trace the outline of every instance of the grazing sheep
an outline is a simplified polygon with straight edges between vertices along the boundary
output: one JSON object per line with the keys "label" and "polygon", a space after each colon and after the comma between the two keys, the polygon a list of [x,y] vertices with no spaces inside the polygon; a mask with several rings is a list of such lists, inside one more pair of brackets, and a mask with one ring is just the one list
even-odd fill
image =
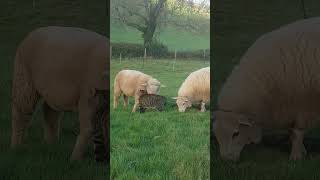
{"label": "grazing sheep", "polygon": [[261,141],[261,132],[263,129],[276,130],[290,130],[292,147],[291,152],[290,159],[297,160],[303,158],[306,152],[303,142],[305,131],[315,127],[320,113],[320,18],[311,18],[306,20],[301,20],[285,26],[264,35],[257,40],[247,51],[241,59],[240,63],[232,72],[225,83],[218,98],[218,109],[215,113],[214,132],[219,143],[220,152],[221,158],[237,161],[244,146],[250,143],[257,143]]}
{"label": "grazing sheep", "polygon": [[[92,123],[99,120],[104,117],[97,117],[96,114],[102,110],[107,111],[107,107],[101,107],[100,102],[101,96],[96,95],[103,93],[105,98],[110,91],[109,86],[109,40],[105,37],[94,32],[80,28],[68,27],[49,26],[40,28],[33,31],[21,42],[16,52],[13,77],[12,98],[12,129],[11,146],[14,147],[22,143],[24,132],[30,120],[36,105],[40,98],[44,98],[43,112],[44,110],[44,119],[45,139],[47,143],[51,143],[58,139],[59,135],[59,127],[58,116],[61,111],[75,111],[79,113],[80,132],[78,136],[71,156],[71,160],[78,160],[82,159],[88,143],[92,136],[93,130]],[[109,140],[105,138],[105,143]],[[107,113],[99,113],[100,115]]]}
{"label": "grazing sheep", "polygon": [[173,99],[176,99],[176,104],[178,105],[179,111],[180,112],[184,112],[187,108],[192,106],[192,104],[197,104],[199,103],[201,107],[201,112],[206,112],[205,105],[210,102],[210,67],[206,67],[193,72],[188,76],[182,84],[178,92],[178,97],[173,97]]}
{"label": "grazing sheep", "polygon": [[138,107],[139,102],[139,98],[142,94],[143,91],[146,90],[148,94],[158,94],[160,90],[160,87],[164,87],[166,86],[160,84],[160,82],[149,75],[143,73],[135,70],[123,70],[119,72],[118,72],[115,78],[114,83],[114,110],[118,105],[119,98],[123,93],[124,102],[124,106],[125,108],[128,104],[128,96],[135,97],[135,102],[133,107],[132,112],[135,112],[137,107]]}

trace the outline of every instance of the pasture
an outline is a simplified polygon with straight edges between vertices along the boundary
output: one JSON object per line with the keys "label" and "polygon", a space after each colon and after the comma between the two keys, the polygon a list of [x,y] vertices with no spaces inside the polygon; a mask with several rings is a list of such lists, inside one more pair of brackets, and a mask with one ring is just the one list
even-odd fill
{"label": "pasture", "polygon": [[[215,104],[219,90],[233,68],[238,62],[249,46],[260,36],[265,33],[278,28],[282,25],[304,18],[299,1],[291,1],[287,0],[279,1],[258,1],[248,0],[240,2],[227,0],[215,5],[217,8],[214,15],[216,21],[212,22],[214,27],[212,34],[213,38],[212,48],[216,55],[212,61],[214,69],[213,90],[213,99]],[[211,171],[210,175],[212,179],[227,180],[253,180],[257,179],[262,180],[266,179],[281,180],[287,179],[294,180],[301,180],[308,179],[313,180],[320,179],[319,167],[320,151],[309,153],[305,160],[294,162],[288,160],[290,152],[290,146],[286,147],[273,147],[261,145],[255,146],[247,146],[242,152],[242,156],[239,163],[230,163],[221,161],[215,156],[218,152],[213,145],[211,155]],[[307,17],[319,16],[319,2],[314,0],[306,0]],[[320,130],[316,130],[311,134],[307,134],[307,136],[314,136],[319,138]],[[320,142],[313,142],[318,144]],[[318,151],[314,149],[311,151]]]}
{"label": "pasture", "polygon": [[43,140],[42,117],[42,111],[38,108],[34,115],[29,127],[25,142],[20,148],[14,151],[10,149],[11,125],[11,92],[13,65],[15,53],[18,43],[32,30],[38,27],[51,25],[70,26],[76,26],[94,30],[105,35],[105,6],[101,5],[101,1],[92,1],[88,2],[84,1],[70,2],[72,1],[57,0],[59,1],[36,1],[36,6],[32,9],[32,1],[0,1],[0,89],[0,180],[26,179],[38,179],[51,180],[49,179],[70,180],[74,179],[81,180],[89,180],[93,179],[98,180],[107,179],[109,171],[108,167],[99,165],[94,162],[92,145],[88,147],[88,154],[83,162],[70,162],[69,160],[76,138],[72,133],[72,127],[77,118],[75,114],[71,113],[65,113],[61,123],[60,141],[50,146],[46,145]]}
{"label": "pasture", "polygon": [[120,98],[118,108],[114,110],[112,106],[110,106],[111,118],[110,122],[111,156],[111,179],[209,179],[209,165],[210,161],[209,148],[209,119],[210,115],[209,111],[201,114],[195,107],[184,113],[179,113],[175,101],[170,98],[178,95],[176,94],[181,84],[188,74],[193,71],[209,65],[208,60],[205,64],[202,60],[177,60],[174,72],[172,68],[173,60],[155,59],[147,60],[143,66],[141,59],[131,59],[129,60],[123,60],[120,64],[119,60],[112,60],[111,65],[110,80],[111,92],[110,105],[113,104],[113,84],[116,73],[123,69],[132,69],[144,72],[156,78],[167,87],[160,89],[160,95],[167,96],[167,104],[164,112],[159,112],[152,111],[141,114],[138,112],[131,114],[134,99],[129,97],[129,104],[128,109],[123,109],[122,104],[123,97]]}

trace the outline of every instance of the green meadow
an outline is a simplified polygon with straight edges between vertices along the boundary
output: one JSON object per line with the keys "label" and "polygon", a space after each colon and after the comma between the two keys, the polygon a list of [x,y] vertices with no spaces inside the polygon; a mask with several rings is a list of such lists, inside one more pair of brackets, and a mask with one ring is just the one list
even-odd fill
{"label": "green meadow", "polygon": [[111,62],[111,95],[110,104],[113,105],[113,84],[116,73],[123,69],[131,69],[140,71],[150,75],[157,79],[167,87],[160,88],[160,95],[167,97],[167,104],[165,110],[162,112],[149,111],[141,114],[139,112],[131,113],[134,99],[129,97],[129,106],[124,110],[123,105],[122,96],[119,101],[119,105],[117,109],[110,107],[111,115],[110,125],[111,131],[111,179],[179,179],[183,180],[188,179],[209,179],[209,170],[210,162],[209,145],[210,133],[209,131],[210,115],[209,111],[202,113],[195,107],[190,109],[184,113],[179,113],[175,101],[170,97],[175,97],[180,86],[189,73],[200,68],[209,66],[209,61],[205,62],[197,60],[177,60],[173,71],[173,60],[156,59],[148,60],[144,63],[141,59],[122,60],[121,64],[118,59]]}

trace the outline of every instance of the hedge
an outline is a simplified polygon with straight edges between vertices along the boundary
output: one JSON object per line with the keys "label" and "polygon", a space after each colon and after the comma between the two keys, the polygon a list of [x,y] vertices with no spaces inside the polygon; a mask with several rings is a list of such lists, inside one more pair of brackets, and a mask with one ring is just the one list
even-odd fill
{"label": "hedge", "polygon": [[[120,54],[121,53],[122,58],[140,58],[144,56],[144,47],[142,44],[128,43],[111,43],[112,49],[112,57],[115,58],[119,58]],[[161,58],[174,58],[174,51],[169,51],[167,47],[164,45],[160,43],[154,43],[150,46],[152,47],[147,48],[147,55],[148,57]],[[193,51],[177,51],[177,58],[182,59],[197,59],[202,60],[204,57],[203,55],[204,51],[202,50],[197,50]],[[205,57],[206,60],[210,59],[210,49],[205,49]]]}

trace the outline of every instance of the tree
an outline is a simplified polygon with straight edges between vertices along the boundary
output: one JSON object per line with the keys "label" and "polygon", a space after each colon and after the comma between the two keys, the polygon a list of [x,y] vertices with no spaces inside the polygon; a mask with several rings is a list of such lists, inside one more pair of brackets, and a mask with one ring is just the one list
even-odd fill
{"label": "tree", "polygon": [[135,1],[125,0],[121,0],[119,1],[114,1],[113,9],[117,19],[121,22],[142,32],[142,36],[144,40],[144,46],[147,47],[152,43],[154,33],[155,33],[159,20],[163,14],[164,10],[165,4],[167,0],[139,0]]}
{"label": "tree", "polygon": [[[193,22],[190,17],[194,17],[195,13],[200,13],[199,9],[206,10],[210,9],[205,5],[207,4],[199,3],[196,7],[192,0],[137,0],[133,1],[129,0],[111,0],[111,11],[112,19],[134,28],[142,33],[142,37],[144,41],[144,46],[149,47],[153,41],[155,32],[170,23],[178,27],[182,27],[188,29],[196,29],[202,26],[195,22],[199,22],[195,17]],[[204,2],[209,2],[209,0],[201,0]],[[195,10],[199,10],[196,12]],[[209,19],[207,23],[209,23]]]}

